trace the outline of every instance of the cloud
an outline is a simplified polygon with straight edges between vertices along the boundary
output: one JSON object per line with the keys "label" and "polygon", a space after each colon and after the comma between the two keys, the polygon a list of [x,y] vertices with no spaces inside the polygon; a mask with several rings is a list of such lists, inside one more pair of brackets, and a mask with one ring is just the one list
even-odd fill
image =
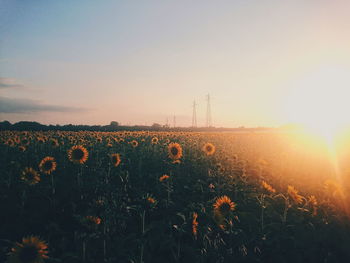
{"label": "cloud", "polygon": [[23,85],[19,84],[15,79],[7,78],[0,77],[0,89],[10,88],[14,88],[23,87]]}
{"label": "cloud", "polygon": [[4,97],[0,97],[0,113],[17,113],[52,112],[80,112],[87,111],[87,109],[83,108],[72,107],[55,105],[47,105],[35,100],[23,99],[10,98]]}

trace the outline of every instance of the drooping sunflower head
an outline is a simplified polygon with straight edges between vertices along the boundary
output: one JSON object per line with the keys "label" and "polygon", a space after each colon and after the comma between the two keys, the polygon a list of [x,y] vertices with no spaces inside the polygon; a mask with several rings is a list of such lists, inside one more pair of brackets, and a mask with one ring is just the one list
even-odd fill
{"label": "drooping sunflower head", "polygon": [[39,168],[42,173],[46,174],[50,174],[54,171],[56,170],[57,164],[54,158],[48,156],[41,160],[41,162],[39,164]]}
{"label": "drooping sunflower head", "polygon": [[198,230],[198,220],[197,222],[198,215],[195,211],[193,214],[192,225],[192,232],[195,237],[197,236]]}
{"label": "drooping sunflower head", "polygon": [[155,208],[158,202],[157,199],[152,196],[153,195],[147,194],[148,195],[144,196],[144,203],[146,208],[150,209]]}
{"label": "drooping sunflower head", "polygon": [[34,236],[30,236],[22,239],[22,243],[16,243],[9,254],[9,263],[40,263],[44,262],[44,259],[47,259],[48,248],[47,244],[38,237]]}
{"label": "drooping sunflower head", "polygon": [[342,186],[336,181],[331,179],[327,179],[324,183],[324,187],[326,191],[326,194],[333,196],[335,198],[344,198],[344,192]]}
{"label": "drooping sunflower head", "polygon": [[101,222],[101,218],[100,218],[96,216],[89,216],[91,215],[87,216],[83,219],[85,219],[85,223],[88,225],[99,225]]}
{"label": "drooping sunflower head", "polygon": [[271,193],[275,193],[276,191],[273,187],[266,182],[264,180],[263,182],[262,180],[261,185],[267,192]]}
{"label": "drooping sunflower head", "polygon": [[152,197],[148,197],[147,200],[150,204],[153,204],[157,201]]}
{"label": "drooping sunflower head", "polygon": [[82,217],[80,221],[81,221],[82,225],[86,227],[87,229],[92,230],[96,230],[101,223],[102,221],[100,217],[96,216],[95,216],[87,215],[89,216]]}
{"label": "drooping sunflower head", "polygon": [[86,162],[89,154],[87,150],[84,146],[80,145],[76,145],[72,147],[71,148],[68,152],[68,157],[71,162],[79,164],[82,164]]}
{"label": "drooping sunflower head", "polygon": [[215,146],[211,143],[207,143],[203,146],[202,151],[207,154],[206,155],[210,156],[208,155],[213,155],[215,152]]}
{"label": "drooping sunflower head", "polygon": [[112,154],[111,157],[111,161],[114,167],[120,166],[119,165],[121,162],[120,154],[116,153],[114,154]]}
{"label": "drooping sunflower head", "polygon": [[171,158],[173,160],[177,160],[181,158],[182,156],[182,148],[180,144],[176,143],[170,143],[168,146],[168,150],[169,158]]}
{"label": "drooping sunflower head", "polygon": [[232,211],[235,209],[236,205],[235,203],[231,201],[231,199],[227,196],[225,195],[218,198],[217,199],[213,206],[214,208],[214,212],[220,215],[225,216],[231,211]]}
{"label": "drooping sunflower head", "polygon": [[40,182],[40,177],[39,173],[32,168],[28,167],[26,167],[22,172],[21,177],[19,177],[29,185],[34,185]]}
{"label": "drooping sunflower head", "polygon": [[303,197],[302,196],[298,194],[298,192],[293,186],[289,185],[288,184],[288,188],[287,191],[290,198],[297,204],[301,204],[303,200]]}
{"label": "drooping sunflower head", "polygon": [[159,140],[158,139],[157,137],[153,137],[151,141],[152,144],[157,144]]}
{"label": "drooping sunflower head", "polygon": [[165,175],[167,174],[163,175],[159,178],[159,179],[160,182],[167,181],[165,180],[169,179],[169,175]]}
{"label": "drooping sunflower head", "polygon": [[19,151],[23,152],[26,151],[26,147],[21,145],[21,146],[18,147]]}

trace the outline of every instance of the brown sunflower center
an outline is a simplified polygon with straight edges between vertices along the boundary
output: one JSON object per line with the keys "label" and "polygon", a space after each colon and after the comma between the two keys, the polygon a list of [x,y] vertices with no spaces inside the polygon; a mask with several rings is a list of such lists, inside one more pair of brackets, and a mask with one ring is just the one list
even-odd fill
{"label": "brown sunflower center", "polygon": [[206,145],[206,150],[209,152],[213,151],[212,150],[212,148],[209,144],[207,147]]}
{"label": "brown sunflower center", "polygon": [[170,150],[171,154],[175,156],[178,154],[178,149],[176,147],[172,147]]}
{"label": "brown sunflower center", "polygon": [[43,166],[45,170],[51,170],[53,167],[53,162],[51,161],[47,161],[43,164],[45,165]]}
{"label": "brown sunflower center", "polygon": [[39,255],[39,253],[38,249],[34,246],[26,246],[22,248],[19,254],[19,256],[20,262],[29,263],[35,262]]}
{"label": "brown sunflower center", "polygon": [[227,214],[231,209],[231,207],[229,203],[225,202],[226,203],[222,203],[219,208],[221,213],[223,214]]}
{"label": "brown sunflower center", "polygon": [[26,173],[26,178],[29,180],[33,180],[35,178],[35,174],[33,172],[30,172]]}
{"label": "brown sunflower center", "polygon": [[72,154],[72,158],[75,160],[79,160],[83,159],[84,155],[84,151],[80,149],[77,149],[73,150]]}

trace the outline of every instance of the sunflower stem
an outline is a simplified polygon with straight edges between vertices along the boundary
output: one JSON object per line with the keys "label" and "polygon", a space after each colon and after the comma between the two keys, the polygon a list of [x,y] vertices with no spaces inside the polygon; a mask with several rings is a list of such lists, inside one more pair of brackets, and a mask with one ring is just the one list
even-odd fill
{"label": "sunflower stem", "polygon": [[287,219],[287,213],[290,206],[289,201],[289,200],[287,197],[285,200],[285,206],[282,219],[283,224],[285,224]]}
{"label": "sunflower stem", "polygon": [[140,255],[140,263],[143,263],[144,246],[144,241],[143,241],[145,230],[145,218],[146,210],[143,210],[142,217],[142,222],[141,220],[142,228],[142,235]]}
{"label": "sunflower stem", "polygon": [[177,260],[179,263],[180,259],[180,250],[181,246],[180,237],[178,238],[177,253]]}
{"label": "sunflower stem", "polygon": [[83,258],[83,262],[86,262],[86,243],[85,239],[83,239],[82,246],[82,250],[83,256],[82,254]]}
{"label": "sunflower stem", "polygon": [[108,185],[109,181],[110,174],[111,170],[111,165],[112,164],[108,163],[108,173],[106,175],[105,180],[105,184]]}
{"label": "sunflower stem", "polygon": [[167,209],[169,207],[170,199],[170,191],[169,178],[167,181]]}
{"label": "sunflower stem", "polygon": [[54,180],[53,173],[51,173],[51,179],[52,193],[53,197],[55,194],[55,189]]}
{"label": "sunflower stem", "polygon": [[77,177],[78,189],[81,201],[83,199],[82,188],[81,190],[82,186],[82,182],[81,180],[83,168],[84,167],[80,166]]}
{"label": "sunflower stem", "polygon": [[265,196],[263,193],[261,196],[261,231],[263,235],[264,233],[264,217],[265,201]]}
{"label": "sunflower stem", "polygon": [[106,220],[104,223],[103,235],[104,233],[103,246],[103,257],[104,257],[103,261],[105,262],[107,261],[106,258],[106,231],[107,233],[106,228]]}

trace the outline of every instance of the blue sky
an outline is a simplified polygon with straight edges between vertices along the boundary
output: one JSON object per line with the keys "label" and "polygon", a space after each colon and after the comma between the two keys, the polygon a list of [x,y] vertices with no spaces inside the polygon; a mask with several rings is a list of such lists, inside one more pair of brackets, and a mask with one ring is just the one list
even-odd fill
{"label": "blue sky", "polygon": [[315,76],[311,81],[311,85],[322,83],[322,73],[331,68],[340,68],[333,76],[343,78],[346,84],[349,70],[349,4],[345,1],[175,1],[92,1],[84,0],[68,1],[0,0],[0,119],[9,121],[30,120],[53,124],[60,123],[108,124],[113,119],[125,124],[165,123],[166,119],[176,115],[178,125],[187,126],[191,124],[192,102],[195,98],[197,105],[198,124],[203,126],[205,118],[205,94],[210,93],[212,100],[212,115],[215,126],[276,126],[298,120],[299,116],[292,115],[293,107],[299,103],[298,99],[310,83],[308,76]]}

